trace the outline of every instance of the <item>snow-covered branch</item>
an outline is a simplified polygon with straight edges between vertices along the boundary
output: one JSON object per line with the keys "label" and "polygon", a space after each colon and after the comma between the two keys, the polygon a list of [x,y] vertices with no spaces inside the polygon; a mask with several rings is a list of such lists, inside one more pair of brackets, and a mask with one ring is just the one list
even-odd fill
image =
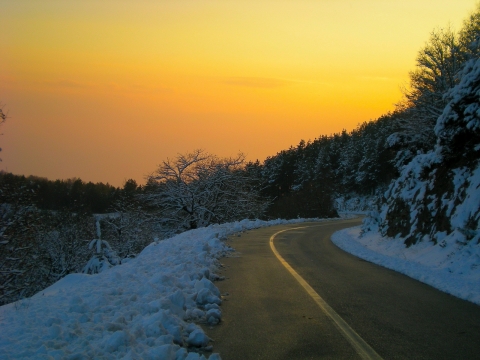
{"label": "snow-covered branch", "polygon": [[243,168],[245,157],[242,153],[235,157],[222,159],[201,150],[196,150],[192,153],[179,155],[176,159],[164,161],[152,175],[147,178],[151,190],[146,196],[148,201],[158,207],[162,214],[163,222],[170,228],[180,231],[207,226],[214,222],[224,222],[243,218],[260,216],[263,210],[258,191],[252,183],[251,179],[246,177]]}

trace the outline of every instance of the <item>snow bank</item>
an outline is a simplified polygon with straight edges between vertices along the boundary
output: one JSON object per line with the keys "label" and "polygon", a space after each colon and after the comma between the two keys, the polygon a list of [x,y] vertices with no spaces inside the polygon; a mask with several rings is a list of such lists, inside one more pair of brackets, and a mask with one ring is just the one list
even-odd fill
{"label": "snow bank", "polygon": [[437,245],[430,241],[424,241],[407,248],[404,243],[405,239],[398,237],[394,239],[382,236],[377,232],[371,231],[361,236],[361,226],[338,231],[332,237],[332,242],[342,249],[360,258],[399,272],[455,296],[480,305],[480,245],[473,241],[465,242],[463,234],[456,232],[444,237]]}
{"label": "snow bank", "polygon": [[[217,259],[233,251],[222,240],[232,234],[250,229],[281,224],[304,222],[306,218],[289,221],[282,220],[268,221],[243,221],[221,225],[215,225],[186,232],[172,238],[150,244],[135,259],[95,275],[71,274],[30,298],[0,307],[0,359],[7,359],[120,359],[205,359],[204,352],[213,350],[209,339],[198,324],[213,325],[221,321],[221,294],[214,284]],[[219,359],[218,354],[211,354],[209,360]]]}

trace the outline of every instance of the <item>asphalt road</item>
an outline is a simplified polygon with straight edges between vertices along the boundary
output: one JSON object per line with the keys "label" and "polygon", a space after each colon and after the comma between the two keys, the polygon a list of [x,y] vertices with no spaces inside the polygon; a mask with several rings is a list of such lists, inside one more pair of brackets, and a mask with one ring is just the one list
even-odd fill
{"label": "asphalt road", "polygon": [[331,319],[324,313],[307,292],[279,261],[269,246],[269,237],[281,230],[302,226],[309,227],[284,232],[276,236],[274,243],[278,252],[290,265],[349,326],[384,359],[480,359],[480,306],[456,298],[405,276],[359,259],[337,248],[330,240],[331,234],[340,229],[359,224],[359,219],[323,223],[311,223],[278,226],[253,230],[238,237],[232,237],[229,241],[237,251],[233,257],[221,259],[225,266],[223,274],[228,279],[217,283],[225,299],[222,305],[223,319],[221,324],[205,330],[214,341],[214,352],[219,352],[223,360],[248,359],[354,359],[361,358]]}

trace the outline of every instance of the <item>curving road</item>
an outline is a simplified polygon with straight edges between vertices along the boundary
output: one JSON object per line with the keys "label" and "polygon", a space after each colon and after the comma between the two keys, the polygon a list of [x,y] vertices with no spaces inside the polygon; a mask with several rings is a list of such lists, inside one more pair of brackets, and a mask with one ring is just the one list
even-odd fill
{"label": "curving road", "polygon": [[285,231],[275,235],[274,246],[279,254],[294,270],[349,326],[362,339],[383,359],[471,359],[480,358],[480,306],[456,298],[395,272],[364,261],[344,252],[331,243],[330,236],[334,231],[359,224],[361,220],[344,220],[322,223],[310,223],[277,226],[255,230],[229,240],[236,250],[235,257],[222,259],[225,266],[224,275],[227,279],[217,284],[225,299],[222,305],[223,319],[221,324],[205,331],[214,341],[214,351],[219,352],[223,360],[253,359],[360,359],[359,351],[347,339],[332,319],[319,306],[304,288],[277,258],[270,247],[270,237],[280,231],[300,227],[304,228]]}

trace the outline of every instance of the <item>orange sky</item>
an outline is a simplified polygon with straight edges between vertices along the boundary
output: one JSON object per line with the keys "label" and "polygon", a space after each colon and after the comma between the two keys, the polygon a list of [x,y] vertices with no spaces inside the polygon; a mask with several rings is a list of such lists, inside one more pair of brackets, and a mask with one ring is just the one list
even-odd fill
{"label": "orange sky", "polygon": [[474,0],[408,0],[396,1],[374,0],[112,0],[1,0],[0,5],[2,35],[0,39],[0,102],[10,117],[2,129],[0,169],[19,174],[44,176],[51,179],[79,177],[86,181],[107,182],[118,186],[131,177],[142,183],[145,175],[153,171],[162,160],[200,147],[223,157],[236,154],[240,150],[251,160],[262,159],[299,142],[346,129],[351,130],[360,122],[374,119],[392,109],[401,96],[399,88],[406,83],[409,71],[414,68],[416,54],[427,40],[432,29],[449,25],[458,30],[462,21],[475,6]]}

